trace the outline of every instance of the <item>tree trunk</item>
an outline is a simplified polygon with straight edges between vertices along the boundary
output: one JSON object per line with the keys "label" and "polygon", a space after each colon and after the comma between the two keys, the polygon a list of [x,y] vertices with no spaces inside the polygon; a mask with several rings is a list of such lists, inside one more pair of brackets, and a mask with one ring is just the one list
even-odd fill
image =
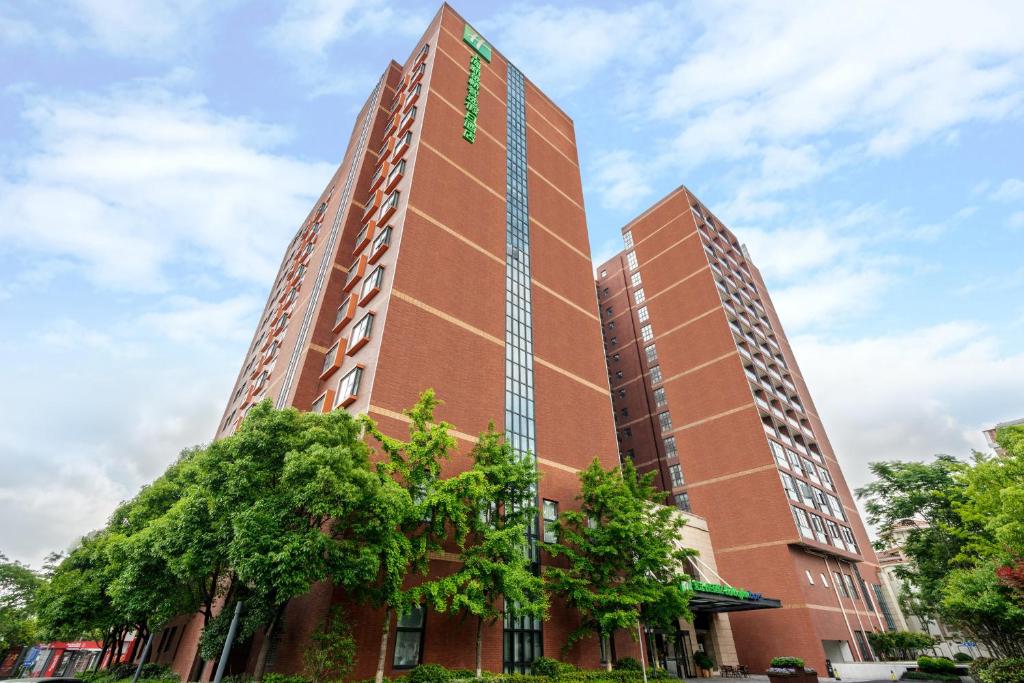
{"label": "tree trunk", "polygon": [[111,644],[113,632],[111,629],[111,631],[105,632],[102,646],[100,654],[95,663],[92,671],[99,671],[102,662]]}
{"label": "tree trunk", "polygon": [[382,683],[386,658],[387,649],[390,631],[390,624],[393,610],[389,605],[385,612],[380,645],[377,668],[375,678],[375,683]]}
{"label": "tree trunk", "polygon": [[483,617],[478,615],[478,621],[476,639],[476,678],[479,679],[482,677],[482,639]]}
{"label": "tree trunk", "polygon": [[606,645],[605,652],[606,650],[606,669],[609,673],[613,670],[613,665],[611,651],[611,644],[612,640],[607,634],[602,634],[601,637],[605,639]]}
{"label": "tree trunk", "polygon": [[287,603],[280,606],[275,612],[264,632],[253,674],[253,683],[261,683],[266,667],[266,662],[277,623],[281,616]]}

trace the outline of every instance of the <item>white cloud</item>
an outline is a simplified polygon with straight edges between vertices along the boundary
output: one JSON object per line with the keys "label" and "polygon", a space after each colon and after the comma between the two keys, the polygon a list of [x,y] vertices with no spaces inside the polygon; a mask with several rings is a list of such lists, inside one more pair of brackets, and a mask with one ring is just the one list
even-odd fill
{"label": "white cloud", "polygon": [[845,319],[873,309],[879,302],[880,296],[893,281],[892,276],[885,271],[877,269],[867,269],[850,271],[841,268],[822,272],[811,277],[801,279],[798,284],[777,288],[771,296],[784,327],[791,332],[811,326],[815,329],[828,329],[833,319]]}
{"label": "white cloud", "polygon": [[1024,180],[1015,178],[1010,178],[1001,183],[997,188],[990,193],[989,197],[995,201],[1006,202],[1014,202],[1024,200]]}
{"label": "white cloud", "polygon": [[1019,380],[1024,372],[1024,353],[1018,348],[1002,349],[993,331],[969,322],[953,322],[845,341],[810,335],[790,338],[830,438],[852,487],[860,486],[868,482],[867,462],[898,459],[926,459],[939,452],[966,457],[972,448],[986,449],[981,430],[999,421],[1024,416],[1024,403]]}
{"label": "white cloud", "polygon": [[601,204],[606,208],[628,210],[636,210],[645,199],[650,197],[653,191],[649,181],[652,172],[630,152],[616,151],[597,156],[593,164],[590,196],[597,195]]}
{"label": "white cloud", "polygon": [[251,296],[238,296],[223,301],[205,302],[189,297],[178,296],[171,299],[167,310],[143,314],[139,322],[139,326],[158,333],[175,342],[186,342],[221,343],[225,341],[247,342],[251,337],[251,332],[255,327],[263,303]]}
{"label": "white cloud", "polygon": [[606,85],[610,81],[608,70],[660,62],[659,51],[670,44],[676,33],[667,16],[668,9],[656,3],[644,3],[612,10],[576,6],[552,5],[516,5],[477,26],[525,73],[544,90],[553,93],[568,93],[582,89],[598,76]]}
{"label": "white cloud", "polygon": [[36,100],[25,115],[36,131],[35,150],[0,175],[0,236],[26,253],[74,261],[95,283],[137,291],[166,288],[169,267],[183,265],[216,271],[238,280],[264,282],[275,272],[283,244],[302,219],[334,168],[332,164],[299,159],[274,151],[289,135],[285,129],[244,118],[214,114],[201,97],[176,98],[158,88],[119,88],[103,95]]}

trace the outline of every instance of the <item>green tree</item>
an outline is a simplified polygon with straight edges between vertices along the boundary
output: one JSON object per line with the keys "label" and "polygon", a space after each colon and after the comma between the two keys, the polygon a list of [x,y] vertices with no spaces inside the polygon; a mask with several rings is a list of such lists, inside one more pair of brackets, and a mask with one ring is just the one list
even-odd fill
{"label": "green tree", "polygon": [[385,609],[375,682],[382,683],[391,622],[396,614],[406,614],[418,603],[427,587],[423,585],[406,588],[406,580],[412,573],[428,574],[430,552],[442,550],[453,526],[457,535],[466,531],[468,513],[441,483],[441,467],[456,444],[450,433],[452,426],[446,422],[434,423],[434,410],[440,403],[431,389],[422,393],[417,404],[404,413],[410,420],[409,439],[404,441],[384,435],[369,416],[359,417],[367,432],[379,443],[385,458],[376,464],[375,477],[365,489],[361,514],[355,515],[341,537],[347,542],[349,562],[339,578],[358,600]]}
{"label": "green tree", "polygon": [[534,573],[527,531],[537,521],[536,492],[538,474],[532,458],[518,456],[492,424],[480,437],[471,454],[473,465],[470,470],[443,483],[453,497],[460,500],[469,513],[467,519],[469,532],[460,544],[460,567],[452,574],[425,585],[425,594],[438,611],[460,612],[476,617],[476,678],[482,677],[482,644],[484,623],[493,623],[503,615],[546,618],[548,603],[542,579]]}
{"label": "green tree", "polygon": [[1024,657],[1024,610],[1014,598],[1011,589],[999,581],[995,571],[997,563],[989,559],[969,569],[957,569],[951,572],[946,581],[942,606],[942,616],[951,623],[963,627],[988,646],[995,655],[1007,657]]}
{"label": "green tree", "polygon": [[931,618],[937,617],[942,600],[942,584],[950,568],[954,565],[965,544],[964,533],[957,507],[964,502],[965,486],[960,478],[970,465],[947,455],[940,455],[930,463],[893,461],[871,463],[870,468],[875,480],[855,492],[863,500],[868,521],[880,529],[878,546],[883,549],[898,543],[892,532],[907,519],[924,522],[923,526],[911,530],[902,546],[905,554],[915,560],[910,564],[896,568],[899,578],[915,587],[908,599],[916,600],[915,613]]}
{"label": "green tree", "polygon": [[23,646],[33,643],[35,639],[36,623],[34,612],[34,604],[37,591],[43,583],[43,579],[29,567],[19,562],[10,560],[0,552],[0,653],[13,647]]}
{"label": "green tree", "polygon": [[306,673],[311,683],[322,683],[341,680],[350,673],[354,666],[356,654],[356,645],[343,610],[337,606],[330,610],[322,627],[315,631],[310,643],[303,655]]}
{"label": "green tree", "polygon": [[[653,627],[670,627],[677,618],[689,616],[688,604],[689,596],[681,591],[680,584],[687,578],[684,572],[686,560],[696,552],[679,545],[685,518],[663,504],[664,495],[652,486],[653,473],[639,475],[628,460],[621,468],[603,469],[596,459],[581,474],[580,510],[563,511],[555,525],[558,542],[542,546],[554,556],[566,558],[567,566],[546,566],[545,578],[549,588],[564,598],[581,615],[581,626],[569,635],[566,649],[589,633],[594,633],[605,642],[618,629],[633,629],[641,619]],[[608,670],[613,666],[608,657]]]}

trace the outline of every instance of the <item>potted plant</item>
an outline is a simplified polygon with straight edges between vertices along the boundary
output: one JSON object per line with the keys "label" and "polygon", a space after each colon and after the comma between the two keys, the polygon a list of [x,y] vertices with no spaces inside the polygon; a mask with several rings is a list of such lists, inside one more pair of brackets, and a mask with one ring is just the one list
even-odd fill
{"label": "potted plant", "polygon": [[710,677],[715,665],[713,658],[704,651],[696,651],[693,656],[693,660],[695,664],[700,670],[700,675],[703,677]]}
{"label": "potted plant", "polygon": [[766,671],[772,683],[817,683],[818,679],[816,670],[804,667],[804,660],[798,657],[776,657],[771,660],[771,667]]}

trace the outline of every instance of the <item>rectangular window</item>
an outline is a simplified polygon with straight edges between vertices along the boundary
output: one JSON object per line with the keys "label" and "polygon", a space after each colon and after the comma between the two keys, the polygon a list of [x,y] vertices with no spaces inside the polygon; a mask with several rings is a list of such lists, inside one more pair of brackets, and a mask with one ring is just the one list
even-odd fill
{"label": "rectangular window", "polygon": [[661,371],[660,366],[653,366],[650,370],[650,380],[653,384],[657,384],[662,382],[662,375]]}
{"label": "rectangular window", "polygon": [[623,235],[624,244],[627,249],[632,249],[634,245],[632,236],[631,231],[625,231]]}
{"label": "rectangular window", "polygon": [[828,494],[829,506],[833,516],[846,521],[846,517],[841,502],[835,495]]}
{"label": "rectangular window", "polygon": [[673,487],[680,487],[684,485],[684,478],[679,464],[674,464],[669,467],[670,478]]}
{"label": "rectangular window", "polygon": [[813,534],[807,514],[804,510],[795,506],[791,506],[792,512],[797,526],[801,534],[802,535],[808,538],[813,538]]}
{"label": "rectangular window", "polygon": [[357,396],[363,371],[361,367],[356,367],[345,375],[340,381],[337,398],[337,403],[343,405],[346,400]]}
{"label": "rectangular window", "polygon": [[321,374],[325,373],[334,366],[338,353],[339,343],[335,343],[328,351],[325,355]]}
{"label": "rectangular window", "polygon": [[627,263],[630,270],[636,270],[638,266],[637,258],[634,251],[627,252]]}
{"label": "rectangular window", "polygon": [[846,592],[854,599],[859,599],[859,594],[856,588],[852,578],[847,574],[842,574],[844,583],[846,588]]}
{"label": "rectangular window", "polygon": [[671,431],[672,427],[672,422],[670,413],[666,411],[659,414],[658,418],[661,431],[663,433]]}
{"label": "rectangular window", "polygon": [[554,525],[558,517],[558,502],[545,499],[543,502],[543,513],[544,533],[543,540],[547,543],[557,543],[557,534]]}
{"label": "rectangular window", "polygon": [[687,492],[676,493],[674,498],[676,507],[683,512],[687,512],[691,511],[689,496]]}
{"label": "rectangular window", "polygon": [[780,476],[786,492],[789,499],[796,502],[800,502],[800,497],[793,479],[790,475],[780,472]]}
{"label": "rectangular window", "polygon": [[389,188],[396,179],[404,174],[406,166],[406,159],[401,159],[388,174],[387,184]]}
{"label": "rectangular window", "polygon": [[824,467],[818,467],[818,471],[822,482],[829,488],[834,490],[833,482],[829,473]]}
{"label": "rectangular window", "polygon": [[663,407],[667,405],[667,401],[664,388],[659,388],[654,391],[654,395],[655,401],[657,407]]}
{"label": "rectangular window", "polygon": [[377,266],[363,282],[360,294],[360,300],[364,301],[371,292],[375,289],[380,289],[382,282],[384,271],[383,266]]}
{"label": "rectangular window", "polygon": [[640,322],[645,322],[649,319],[649,314],[647,306],[644,306],[638,309],[638,318]]}
{"label": "rectangular window", "polygon": [[397,208],[399,200],[400,194],[397,190],[389,194],[387,198],[384,201],[379,212],[379,221],[383,222],[391,212]]}
{"label": "rectangular window", "polygon": [[648,324],[641,327],[641,333],[642,341],[647,342],[653,340],[654,333],[653,332],[652,325]]}
{"label": "rectangular window", "polygon": [[809,515],[816,540],[822,543],[827,543],[828,541],[825,531],[822,518],[814,514]]}
{"label": "rectangular window", "polygon": [[843,597],[850,598],[850,595],[847,587],[843,581],[842,576],[838,571],[832,571],[833,577],[833,582],[835,586]]}
{"label": "rectangular window", "polygon": [[789,463],[786,457],[785,450],[781,445],[769,439],[769,444],[776,461],[779,466],[788,469],[789,467]]}
{"label": "rectangular window", "polygon": [[350,339],[349,346],[352,347],[361,340],[369,338],[371,333],[374,317],[373,313],[366,313],[356,324],[353,328]]}
{"label": "rectangular window", "polygon": [[639,271],[631,275],[630,281],[632,288],[639,288],[642,284],[641,277]]}
{"label": "rectangular window", "polygon": [[657,353],[655,343],[645,347],[645,353],[648,364],[656,363],[657,359]]}
{"label": "rectangular window", "polygon": [[409,613],[399,617],[397,625],[395,646],[393,660],[393,667],[397,669],[405,669],[412,668],[421,663],[423,634],[424,630],[425,610],[420,606],[415,606]]}
{"label": "rectangular window", "polygon": [[645,301],[645,294],[643,288],[635,289],[634,296],[634,300],[635,304],[639,305]]}

